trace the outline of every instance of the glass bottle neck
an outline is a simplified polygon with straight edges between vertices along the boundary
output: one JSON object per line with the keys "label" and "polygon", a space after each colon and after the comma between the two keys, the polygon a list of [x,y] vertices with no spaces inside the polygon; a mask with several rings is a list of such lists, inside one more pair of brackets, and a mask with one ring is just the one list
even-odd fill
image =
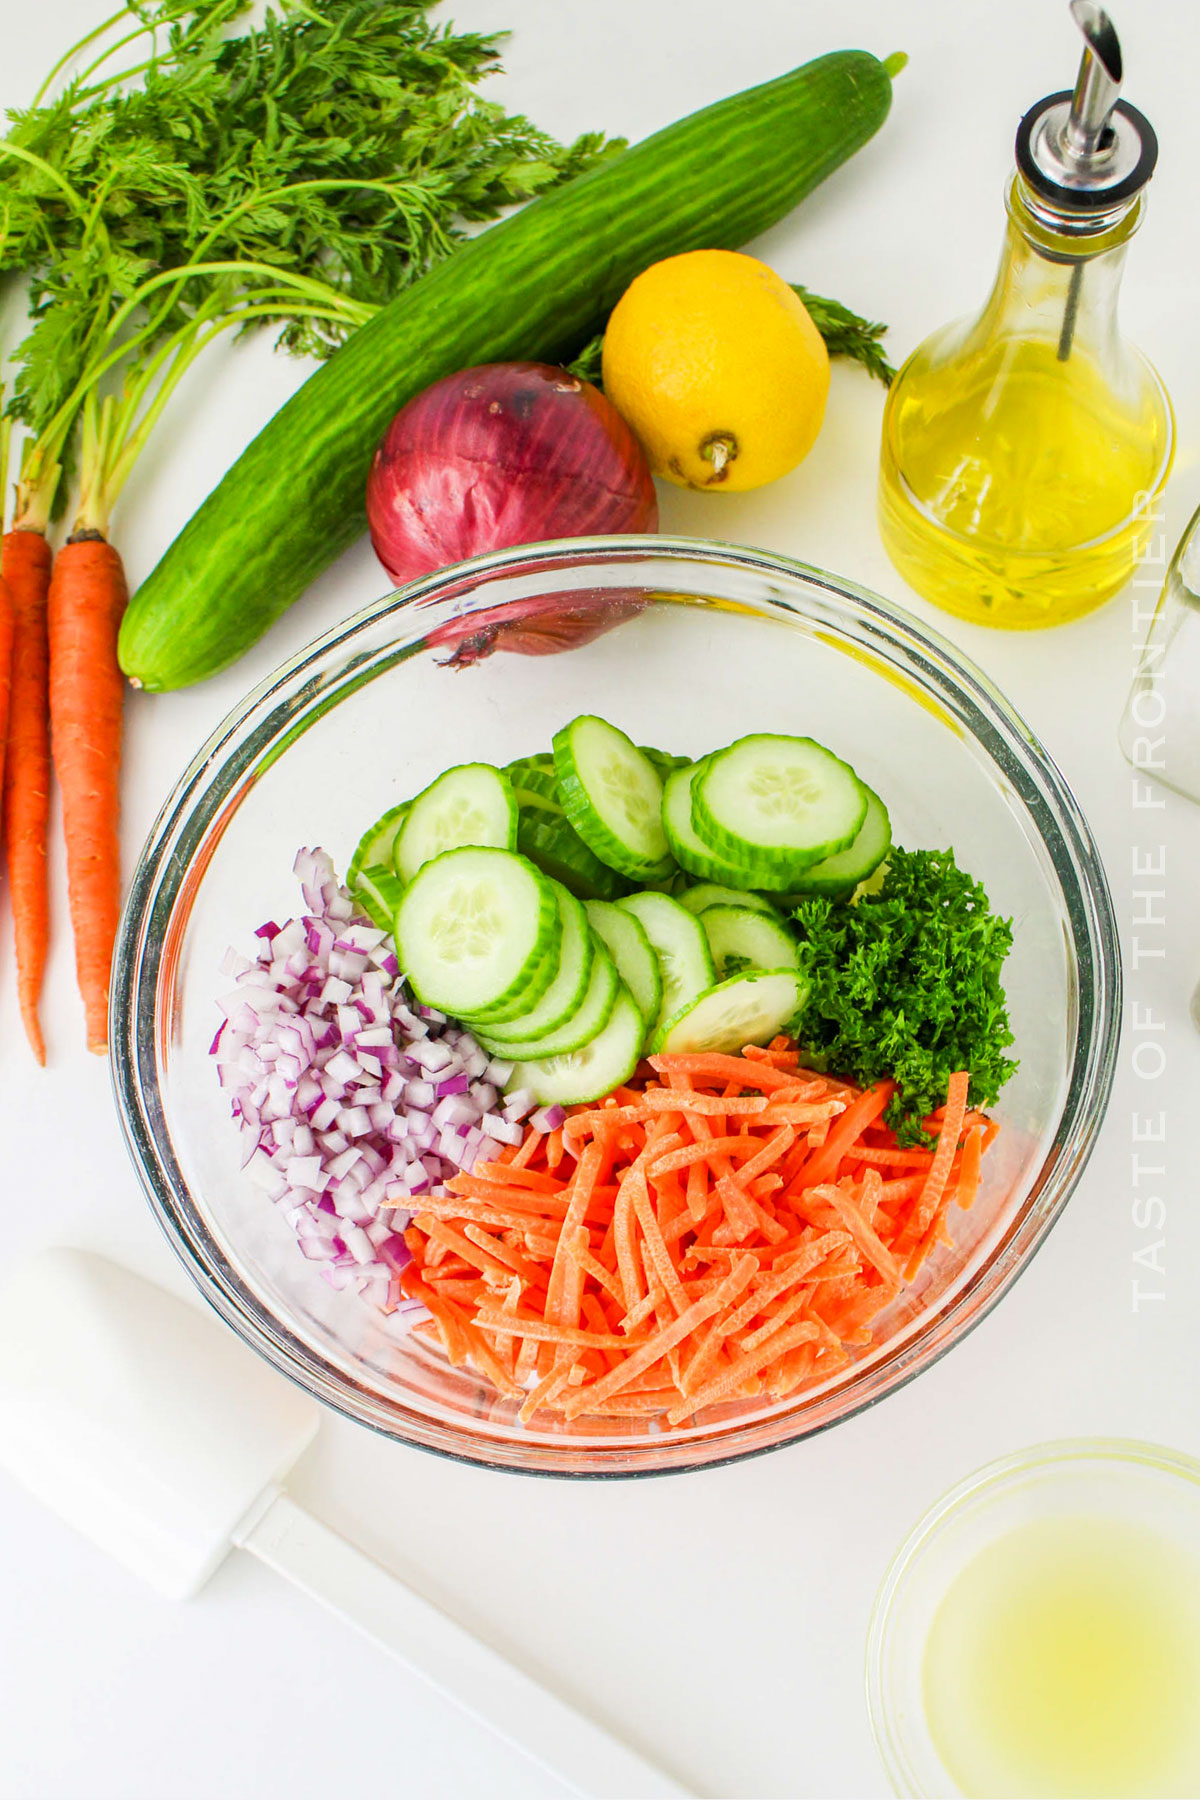
{"label": "glass bottle neck", "polygon": [[1125,355],[1118,326],[1118,298],[1128,242],[1141,219],[1140,200],[1104,229],[1085,234],[1070,228],[1072,222],[1033,212],[1019,176],[1014,176],[1007,195],[1008,225],[1006,240],[993,290],[970,335],[975,339],[1014,338],[1053,345],[1057,360],[1066,361],[1073,355],[1085,356],[1113,374]]}

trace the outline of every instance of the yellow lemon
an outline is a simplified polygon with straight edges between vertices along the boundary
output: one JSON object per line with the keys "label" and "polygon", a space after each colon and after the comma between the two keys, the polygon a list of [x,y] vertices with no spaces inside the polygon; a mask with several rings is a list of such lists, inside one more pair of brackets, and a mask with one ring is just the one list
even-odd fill
{"label": "yellow lemon", "polygon": [[700,250],[664,259],[633,280],[610,317],[603,345],[603,382],[606,393],[640,438],[655,474],[688,488],[728,492],[755,488],[785,475],[808,453],[820,429],[829,385],[829,359],[825,344],[801,300],[776,272],[750,255],[720,250]]}

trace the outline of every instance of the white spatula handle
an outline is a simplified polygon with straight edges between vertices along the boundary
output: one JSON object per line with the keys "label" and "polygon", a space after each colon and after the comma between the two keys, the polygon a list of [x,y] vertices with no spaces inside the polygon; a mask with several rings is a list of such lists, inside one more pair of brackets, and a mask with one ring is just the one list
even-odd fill
{"label": "white spatula handle", "polygon": [[441,1692],[580,1793],[606,1800],[656,1800],[660,1796],[685,1796],[688,1791],[510,1663],[282,1493],[236,1541],[269,1566],[360,1629]]}

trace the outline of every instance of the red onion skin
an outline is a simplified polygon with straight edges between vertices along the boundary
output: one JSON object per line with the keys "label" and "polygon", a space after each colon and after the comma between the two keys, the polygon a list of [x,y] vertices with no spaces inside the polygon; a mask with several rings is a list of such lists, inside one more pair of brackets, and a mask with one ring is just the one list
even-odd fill
{"label": "red onion skin", "polygon": [[644,452],[628,425],[598,389],[557,368],[532,362],[483,365],[444,378],[410,401],[394,419],[377,450],[367,482],[367,512],[373,547],[397,586],[480,553],[555,538],[656,530],[658,517],[657,497]]}
{"label": "red onion skin", "polygon": [[483,611],[466,618],[451,620],[429,634],[429,643],[454,647],[442,666],[465,669],[500,650],[538,656],[578,648],[640,612],[650,603],[650,593],[639,589],[567,590]]}

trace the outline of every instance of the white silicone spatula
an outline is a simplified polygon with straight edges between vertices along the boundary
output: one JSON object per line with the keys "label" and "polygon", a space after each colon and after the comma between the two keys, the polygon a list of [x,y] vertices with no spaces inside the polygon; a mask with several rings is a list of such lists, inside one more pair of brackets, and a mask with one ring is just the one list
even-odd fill
{"label": "white silicone spatula", "polygon": [[170,1598],[196,1594],[233,1546],[249,1551],[365,1632],[409,1668],[578,1791],[615,1800],[683,1794],[687,1791],[510,1663],[292,1501],[280,1484],[318,1429],[318,1407],[241,1345],[218,1321],[99,1255],[57,1248],[28,1261],[0,1296],[0,1462],[52,1510]]}

